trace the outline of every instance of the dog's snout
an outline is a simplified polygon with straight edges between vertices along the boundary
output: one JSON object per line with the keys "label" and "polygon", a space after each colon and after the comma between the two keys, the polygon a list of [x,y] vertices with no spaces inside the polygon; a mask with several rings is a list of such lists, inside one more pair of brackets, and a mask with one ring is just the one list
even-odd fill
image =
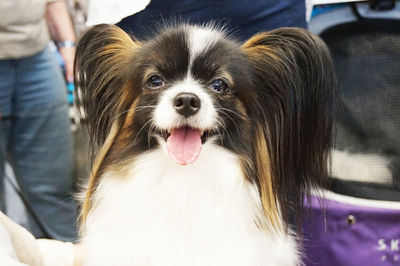
{"label": "dog's snout", "polygon": [[180,93],[174,98],[173,102],[173,106],[177,112],[181,115],[185,117],[188,117],[193,115],[197,113],[201,106],[201,102],[198,96],[193,93]]}

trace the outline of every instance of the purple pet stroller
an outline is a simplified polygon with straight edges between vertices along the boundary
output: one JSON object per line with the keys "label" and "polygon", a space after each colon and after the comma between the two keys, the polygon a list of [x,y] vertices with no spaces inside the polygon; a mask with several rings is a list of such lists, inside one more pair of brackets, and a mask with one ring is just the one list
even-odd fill
{"label": "purple pet stroller", "polygon": [[305,265],[338,266],[359,266],[400,265],[400,20],[388,19],[366,18],[352,7],[357,17],[356,21],[343,23],[327,28],[320,35],[330,48],[334,62],[338,81],[338,111],[336,121],[336,137],[332,156],[331,177],[322,201],[325,208],[321,208],[321,199],[316,196],[312,196],[308,212],[303,222],[304,234],[303,248]]}

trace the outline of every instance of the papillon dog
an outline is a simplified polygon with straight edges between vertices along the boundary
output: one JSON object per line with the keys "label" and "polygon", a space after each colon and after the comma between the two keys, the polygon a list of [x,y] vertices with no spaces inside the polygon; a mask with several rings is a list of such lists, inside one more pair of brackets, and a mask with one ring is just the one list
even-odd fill
{"label": "papillon dog", "polygon": [[81,241],[85,249],[84,265],[185,266],[216,266],[299,265],[301,261],[297,240],[290,222],[302,212],[303,194],[322,183],[327,174],[327,158],[330,150],[334,109],[335,77],[328,49],[320,38],[301,28],[284,28],[257,34],[242,44],[217,27],[210,25],[201,26],[185,24],[163,27],[156,36],[145,40],[137,40],[117,27],[103,24],[95,26],[83,35],[77,47],[75,63],[75,73],[78,101],[87,119],[94,157],[91,172],[81,208]]}

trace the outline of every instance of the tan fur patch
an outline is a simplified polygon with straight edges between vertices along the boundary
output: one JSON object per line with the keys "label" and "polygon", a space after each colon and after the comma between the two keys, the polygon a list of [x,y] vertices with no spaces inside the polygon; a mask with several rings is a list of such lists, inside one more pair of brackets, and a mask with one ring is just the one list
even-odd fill
{"label": "tan fur patch", "polygon": [[[251,60],[261,60],[259,61],[271,60],[268,58],[270,58],[275,61],[282,61],[280,57],[276,54],[276,51],[267,45],[262,43],[265,38],[268,38],[269,34],[267,33],[260,33],[252,37],[243,44],[242,47],[247,55],[253,59]],[[264,71],[264,68],[259,70]]]}
{"label": "tan fur patch", "polygon": [[103,161],[106,156],[116,137],[119,131],[119,123],[117,119],[113,124],[104,144],[99,151],[94,161],[89,180],[83,203],[81,208],[80,221],[81,225],[83,225],[86,219],[91,207],[92,200],[92,196],[96,189],[100,177],[98,173],[102,165]]}
{"label": "tan fur patch", "polygon": [[257,123],[256,132],[255,152],[256,154],[257,176],[259,181],[261,198],[262,205],[264,213],[271,225],[273,230],[282,230],[282,225],[277,204],[277,200],[275,196],[272,180],[272,173],[270,157],[264,131],[261,125]]}
{"label": "tan fur patch", "polygon": [[246,109],[242,101],[238,99],[236,99],[235,104],[236,102],[236,107],[241,115],[248,121],[248,114]]}

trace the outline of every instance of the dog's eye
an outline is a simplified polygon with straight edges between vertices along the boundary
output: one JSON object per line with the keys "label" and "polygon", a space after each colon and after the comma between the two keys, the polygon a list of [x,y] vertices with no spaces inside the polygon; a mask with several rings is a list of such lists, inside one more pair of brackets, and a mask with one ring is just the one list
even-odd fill
{"label": "dog's eye", "polygon": [[217,79],[213,81],[210,86],[215,92],[219,93],[223,93],[228,90],[228,85],[221,79]]}
{"label": "dog's eye", "polygon": [[146,83],[149,88],[156,88],[160,87],[164,85],[164,82],[162,78],[161,77],[157,75],[154,75],[152,76],[148,79]]}

